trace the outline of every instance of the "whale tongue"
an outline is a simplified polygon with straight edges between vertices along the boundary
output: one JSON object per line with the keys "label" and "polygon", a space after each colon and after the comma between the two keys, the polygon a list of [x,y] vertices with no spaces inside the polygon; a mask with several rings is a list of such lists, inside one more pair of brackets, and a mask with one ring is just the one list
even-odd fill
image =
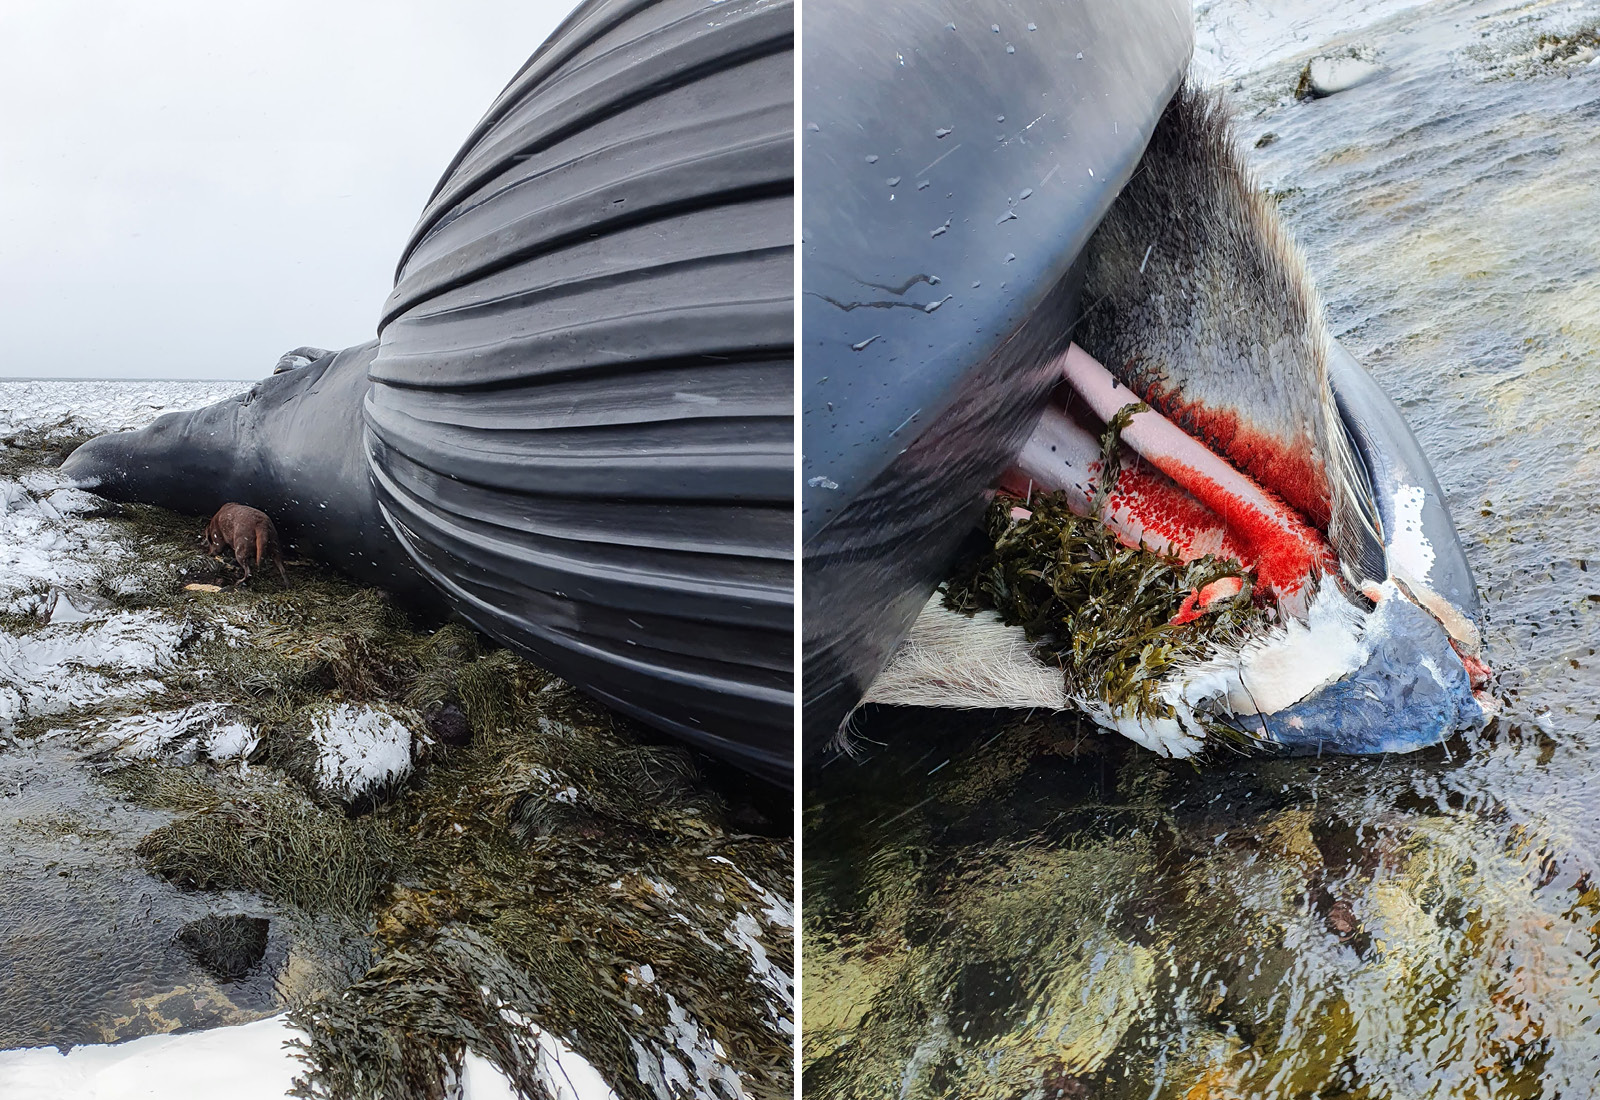
{"label": "whale tongue", "polygon": [[1119,411],[1139,405],[1134,395],[1075,344],[1057,362],[1076,396],[1100,422],[1119,422],[1122,442],[1136,451],[1137,462],[1124,462],[1108,491],[1097,491],[1104,459],[1100,445],[1085,424],[1062,409],[1048,409],[1022,451],[1016,471],[1006,482],[1015,491],[1026,485],[1067,493],[1067,505],[1080,514],[1098,516],[1126,546],[1147,548],[1188,562],[1207,555],[1234,559],[1251,569],[1288,614],[1301,615],[1320,577],[1334,568],[1334,558],[1320,532],[1308,525],[1296,511],[1154,411],[1138,411],[1119,419]]}

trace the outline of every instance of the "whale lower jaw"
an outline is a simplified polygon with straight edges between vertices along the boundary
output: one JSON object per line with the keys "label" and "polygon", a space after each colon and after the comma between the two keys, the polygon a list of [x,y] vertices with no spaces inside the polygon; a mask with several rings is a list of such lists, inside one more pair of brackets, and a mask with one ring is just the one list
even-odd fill
{"label": "whale lower jaw", "polygon": [[1186,665],[1164,679],[1157,695],[1170,711],[1168,718],[1117,712],[1103,701],[1069,695],[1062,671],[1038,659],[1021,626],[1007,626],[990,610],[971,616],[947,609],[937,593],[924,607],[907,638],[866,693],[862,703],[959,709],[1016,709],[1075,710],[1163,757],[1192,757],[1208,744],[1206,721],[1222,721],[1264,748],[1290,752],[1405,752],[1438,743],[1458,729],[1482,725],[1485,712],[1472,693],[1470,678],[1442,630],[1392,584],[1383,585],[1382,598],[1371,612],[1355,607],[1330,582],[1317,591],[1305,620],[1290,619],[1237,645],[1218,645],[1207,659]]}

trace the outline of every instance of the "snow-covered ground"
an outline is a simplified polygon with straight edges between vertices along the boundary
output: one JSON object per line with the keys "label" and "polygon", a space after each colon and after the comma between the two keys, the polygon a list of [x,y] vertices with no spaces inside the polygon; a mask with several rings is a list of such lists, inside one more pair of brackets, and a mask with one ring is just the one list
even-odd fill
{"label": "snow-covered ground", "polygon": [[[282,1100],[302,1066],[284,1045],[296,1036],[281,1015],[242,1025],[176,1035],[154,1035],[111,1046],[78,1046],[65,1055],[50,1047],[0,1052],[0,1095],[7,1100],[192,1100],[225,1096],[229,1100]],[[591,1065],[560,1039],[529,1025],[538,1036],[546,1084],[555,1100],[616,1100],[615,1094]],[[454,1100],[511,1100],[516,1094],[508,1079],[484,1059],[468,1053]]]}
{"label": "snow-covered ground", "polygon": [[249,383],[236,380],[0,379],[0,437],[27,429],[51,428],[73,420],[85,431],[97,433],[135,429],[144,426],[164,412],[202,407],[249,389]]}
{"label": "snow-covered ground", "polygon": [[[0,633],[0,734],[24,716],[48,714],[113,697],[158,694],[163,687],[152,675],[171,663],[189,628],[183,621],[149,612],[110,612],[88,591],[101,571],[128,563],[129,552],[109,537],[105,523],[84,515],[95,507],[94,497],[67,486],[54,470],[32,469],[18,478],[0,477],[0,613],[35,617],[46,624],[27,633]],[[239,382],[142,382],[79,380],[0,380],[0,438],[33,428],[87,433],[143,427],[161,413],[210,403],[239,391]]]}
{"label": "snow-covered ground", "polygon": [[1196,36],[1194,69],[1203,79],[1219,81],[1229,80],[1349,37],[1405,11],[1442,0],[1194,0]]}

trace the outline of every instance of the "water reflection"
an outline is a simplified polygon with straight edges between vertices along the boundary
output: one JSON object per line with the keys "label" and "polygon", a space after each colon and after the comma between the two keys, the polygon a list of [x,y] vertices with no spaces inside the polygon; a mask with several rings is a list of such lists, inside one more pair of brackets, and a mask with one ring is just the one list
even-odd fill
{"label": "water reflection", "polygon": [[1245,138],[1259,168],[1307,253],[1337,335],[1396,397],[1436,466],[1479,581],[1504,712],[1483,737],[1400,758],[1273,761],[1219,757],[1198,765],[1162,761],[1070,718],[877,711],[859,719],[868,759],[835,763],[808,778],[806,820],[805,1078],[814,1097],[1528,1097],[1592,1095],[1600,1068],[1600,808],[1593,743],[1600,706],[1595,650],[1600,631],[1600,436],[1594,397],[1600,351],[1600,69],[1581,52],[1600,7],[1431,5],[1367,36],[1385,69],[1373,83],[1309,104],[1290,101],[1296,66],[1259,73],[1237,86]]}

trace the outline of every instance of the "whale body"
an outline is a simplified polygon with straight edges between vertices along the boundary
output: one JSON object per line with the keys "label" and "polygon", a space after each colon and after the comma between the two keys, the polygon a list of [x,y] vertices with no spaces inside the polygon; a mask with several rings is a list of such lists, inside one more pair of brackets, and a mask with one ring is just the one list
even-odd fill
{"label": "whale body", "polygon": [[296,548],[417,605],[456,614],[607,704],[775,783],[792,780],[793,7],[783,0],[729,0],[713,9],[692,0],[590,0],[577,8],[512,78],[448,166],[406,244],[373,341],[307,362],[314,348],[237,399],[84,444],[62,469],[108,498],[147,501],[200,515],[231,499],[264,509]]}

